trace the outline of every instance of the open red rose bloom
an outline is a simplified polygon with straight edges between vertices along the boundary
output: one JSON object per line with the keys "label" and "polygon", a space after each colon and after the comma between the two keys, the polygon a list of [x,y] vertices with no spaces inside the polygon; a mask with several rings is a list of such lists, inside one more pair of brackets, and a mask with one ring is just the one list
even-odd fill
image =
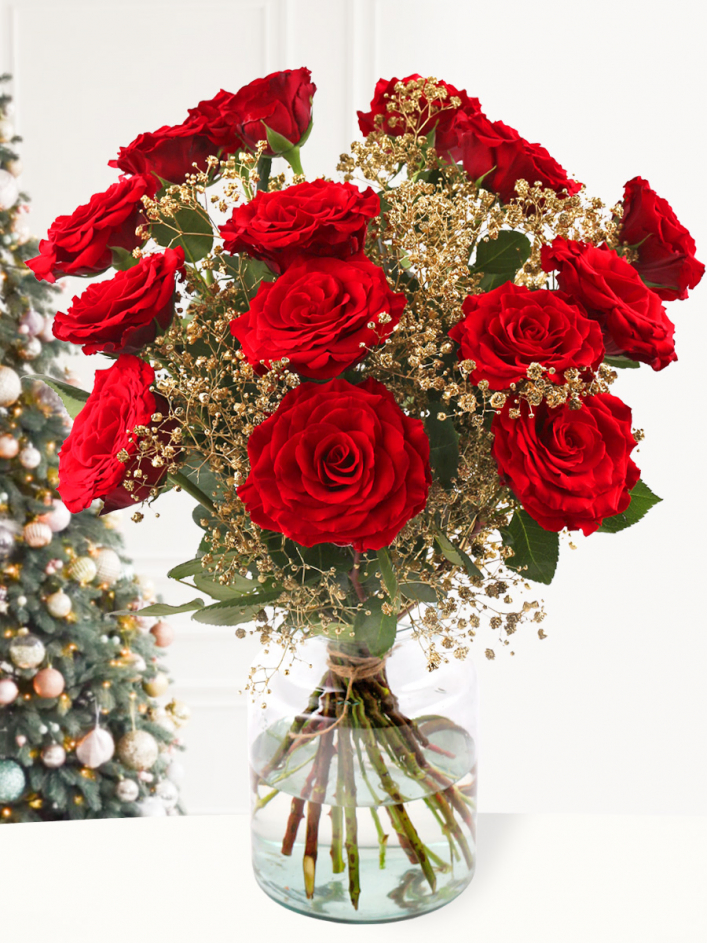
{"label": "open red rose bloom", "polygon": [[[340,179],[306,179],[301,154],[313,127],[314,84],[307,68],[277,72],[195,104],[180,123],[137,135],[111,162],[124,176],[53,225],[28,266],[43,279],[117,272],[80,292],[54,322],[57,338],[115,358],[89,394],[58,384],[77,419],[60,452],[59,491],[71,512],[101,500],[105,511],[153,501],[172,487],[192,497],[203,537],[192,558],[171,572],[198,595],[182,607],[198,623],[239,626],[257,623],[264,646],[278,641],[288,655],[301,640],[328,639],[326,662],[297,715],[266,731],[253,760],[254,822],[285,804],[277,839],[256,843],[255,862],[268,860],[286,884],[285,905],[324,917],[340,905],[352,919],[375,920],[360,873],[372,854],[381,873],[371,886],[409,913],[454,896],[474,872],[475,763],[458,744],[460,726],[444,716],[405,717],[385,675],[400,623],[409,626],[430,671],[465,659],[484,621],[497,635],[487,657],[511,647],[513,632],[545,616],[537,603],[518,601],[530,581],[549,584],[556,571],[561,530],[614,533],[636,524],[660,500],[641,479],[632,455],[642,433],[613,387],[623,368],[661,371],[655,382],[679,379],[674,325],[664,305],[686,297],[705,273],[693,240],[671,206],[639,176],[626,183],[621,207],[611,211],[547,150],[483,110],[478,99],[448,83],[415,75],[378,81],[369,109],[357,113],[363,138],[340,158]],[[316,857],[324,821],[334,885],[324,882]],[[374,811],[369,840],[359,839],[356,807],[366,801]],[[397,861],[394,879],[384,872],[387,853]],[[295,846],[302,866],[289,874]],[[417,815],[436,833],[428,842]]]}

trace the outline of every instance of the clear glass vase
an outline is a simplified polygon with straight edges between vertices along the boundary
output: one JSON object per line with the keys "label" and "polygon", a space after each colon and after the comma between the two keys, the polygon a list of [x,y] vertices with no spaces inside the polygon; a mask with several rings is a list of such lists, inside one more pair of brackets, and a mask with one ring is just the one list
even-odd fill
{"label": "clear glass vase", "polygon": [[[472,663],[447,656],[432,673],[419,641],[408,630],[398,634],[395,646],[382,660],[355,646],[315,636],[302,643],[291,666],[272,675],[268,694],[251,702],[249,720],[250,761],[252,780],[252,840],[254,872],[262,890],[285,907],[315,917],[350,923],[382,922],[404,919],[434,910],[458,896],[474,876],[476,853],[477,684]],[[254,664],[267,667],[277,656],[274,646],[268,656],[262,651]]]}

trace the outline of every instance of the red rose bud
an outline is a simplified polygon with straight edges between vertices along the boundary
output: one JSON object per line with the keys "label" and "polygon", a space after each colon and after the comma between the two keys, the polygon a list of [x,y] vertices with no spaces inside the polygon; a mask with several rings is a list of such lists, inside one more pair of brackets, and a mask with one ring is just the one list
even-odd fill
{"label": "red rose bud", "polygon": [[633,437],[631,409],[610,393],[583,398],[581,409],[573,409],[567,404],[550,409],[545,401],[531,411],[526,401],[520,401],[521,415],[515,419],[510,417],[511,401],[493,417],[491,428],[494,438],[492,449],[502,480],[508,485],[527,512],[546,530],[559,531],[566,527],[588,535],[597,530],[603,520],[625,511],[630,502],[630,491],[639,480],[640,472],[629,455],[637,443]]}
{"label": "red rose bud", "polygon": [[[331,379],[363,359],[369,349],[383,342],[398,323],[405,304],[405,295],[391,292],[384,271],[365,258],[354,260],[312,258],[293,265],[275,282],[262,282],[248,312],[231,322],[231,332],[240,342],[244,353],[252,367],[269,369],[271,361],[289,358],[288,369],[312,379]],[[374,329],[368,327],[369,323],[377,324]]]}
{"label": "red rose bud", "polygon": [[541,145],[530,143],[520,136],[516,130],[499,121],[491,122],[482,112],[474,115],[465,114],[459,128],[462,165],[472,180],[482,179],[483,188],[498,195],[503,202],[508,202],[516,196],[515,185],[518,180],[524,179],[532,186],[537,183],[561,195],[565,189],[570,196],[580,191],[581,184],[569,178],[567,173]]}
{"label": "red rose bud", "polygon": [[[155,412],[168,413],[169,406],[165,398],[149,390],[155,375],[152,367],[136,357],[125,354],[120,356],[110,368],[96,371],[94,388],[85,405],[74,421],[72,430],[60,449],[59,458],[59,492],[64,503],[71,512],[76,513],[89,507],[94,500],[103,499],[105,513],[145,500],[167,475],[167,465],[155,467],[147,457],[139,458],[138,440],[132,432],[137,425],[154,426],[151,417]],[[165,424],[161,426],[164,436],[169,435]],[[143,473],[135,478],[136,469]]]}
{"label": "red rose bud", "polygon": [[[467,92],[441,80],[435,80],[435,84],[446,89],[448,94],[445,99],[436,98],[429,101],[422,95],[419,100],[419,106],[423,115],[430,110],[419,127],[413,129],[409,127],[405,116],[396,110],[389,111],[387,106],[395,95],[395,87],[399,80],[405,85],[423,78],[418,74],[412,74],[401,80],[394,78],[388,80],[380,79],[376,85],[375,92],[368,112],[357,111],[360,130],[365,137],[377,129],[376,116],[383,116],[381,130],[391,136],[400,136],[413,130],[420,136],[425,136],[435,129],[434,148],[442,155],[449,154],[452,160],[458,160],[461,155],[458,139],[459,118],[464,115],[474,115],[481,112],[479,100],[468,96]],[[462,102],[458,107],[450,104],[451,98],[458,98]]]}
{"label": "red rose bud", "polygon": [[687,229],[680,223],[669,203],[650,188],[649,183],[638,176],[625,183],[621,235],[622,242],[637,248],[638,259],[632,264],[644,281],[664,300],[687,299],[688,291],[696,286],[704,275],[705,265],[695,258],[696,247],[694,240]]}
{"label": "red rose bud", "polygon": [[530,363],[539,363],[546,368],[554,368],[556,372],[548,377],[558,383],[564,382],[564,371],[573,368],[596,371],[605,356],[601,329],[597,322],[589,319],[584,311],[562,292],[530,289],[509,282],[490,292],[467,297],[461,307],[466,317],[449,330],[449,336],[459,344],[458,359],[476,361],[476,368],[470,376],[474,385],[485,379],[492,390],[502,390],[525,378]]}
{"label": "red rose bud", "polygon": [[125,271],[118,272],[112,279],[93,284],[81,295],[74,298],[71,306],[66,313],[57,313],[53,326],[54,335],[61,340],[81,345],[84,353],[134,353],[155,338],[158,327],[163,330],[170,324],[174,313],[176,273],[182,269],[185,255],[181,246],[144,257],[138,264]]}
{"label": "red rose bud", "polygon": [[188,110],[189,117],[202,124],[204,131],[208,137],[217,148],[223,148],[225,152],[231,154],[243,147],[237,128],[238,113],[234,106],[235,95],[222,89],[212,99],[199,102],[198,106]]}
{"label": "red rose bud", "polygon": [[650,364],[654,370],[662,369],[677,358],[673,342],[674,327],[657,295],[645,286],[636,270],[615,252],[604,245],[598,247],[557,237],[552,244],[543,246],[541,252],[541,263],[545,271],[558,271],[557,280],[560,288],[585,308],[588,315],[599,322],[604,332],[606,352],[609,356],[624,355],[634,360]]}
{"label": "red rose bud", "polygon": [[310,546],[326,542],[353,546],[357,551],[376,550],[388,545],[410,519],[424,509],[431,480],[429,464],[429,442],[421,420],[406,416],[384,385],[371,378],[356,387],[341,378],[322,385],[305,382],[285,395],[275,413],[255,428],[247,443],[251,472],[238,492],[255,525],[283,534],[301,545]]}
{"label": "red rose bud", "polygon": [[308,68],[276,72],[248,84],[237,92],[228,106],[237,116],[236,126],[242,140],[250,150],[255,151],[259,142],[268,140],[267,129],[284,139],[282,148],[268,148],[264,153],[270,156],[282,153],[298,145],[309,128],[312,120],[312,99],[317,87],[311,82],[311,73]]}
{"label": "red rose bud", "polygon": [[123,177],[104,192],[94,194],[86,205],[79,206],[71,215],[57,217],[51,226],[46,239],[39,242],[39,255],[26,263],[38,278],[54,283],[56,278],[66,275],[96,275],[106,270],[112,263],[112,248],[121,248],[130,252],[142,243],[136,235],[136,228],[146,221],[141,200],[143,195],[153,197],[159,184],[151,177],[138,175],[131,177]]}
{"label": "red rose bud", "polygon": [[334,183],[319,179],[292,186],[282,191],[260,192],[249,202],[236,207],[230,219],[221,229],[225,249],[233,254],[243,252],[266,262],[279,272],[303,254],[344,258],[363,250],[369,221],[380,213],[380,199],[370,187],[363,191],[348,183]]}
{"label": "red rose bud", "polygon": [[207,171],[207,157],[216,154],[218,148],[210,138],[203,119],[190,118],[178,126],[163,126],[153,133],[140,134],[129,146],[120,149],[117,159],[109,161],[109,166],[119,168],[127,173],[140,174],[151,174],[156,177],[174,184],[181,184],[187,175],[195,173],[194,163],[199,171]]}

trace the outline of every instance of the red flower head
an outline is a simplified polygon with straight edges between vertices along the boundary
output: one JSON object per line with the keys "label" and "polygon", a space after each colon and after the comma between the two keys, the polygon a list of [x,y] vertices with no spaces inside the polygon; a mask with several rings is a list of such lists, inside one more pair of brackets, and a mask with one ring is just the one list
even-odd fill
{"label": "red flower head", "polygon": [[368,222],[380,212],[380,199],[370,187],[363,191],[348,183],[334,183],[319,179],[289,187],[282,191],[260,192],[249,202],[236,206],[230,219],[221,229],[226,250],[233,253],[243,252],[265,261],[278,272],[303,255],[347,257],[363,250]]}
{"label": "red flower head", "polygon": [[199,102],[198,106],[188,110],[189,118],[202,126],[204,131],[215,147],[224,149],[226,153],[231,154],[243,147],[237,128],[238,115],[233,105],[236,95],[221,89],[212,99]]}
{"label": "red flower head", "polygon": [[673,342],[674,327],[657,295],[645,286],[635,269],[624,259],[604,245],[598,247],[558,237],[551,244],[542,247],[541,262],[545,271],[556,270],[559,287],[587,310],[588,315],[599,322],[604,332],[606,352],[609,356],[624,355],[634,360],[650,364],[654,370],[662,369],[677,358]]}
{"label": "red flower head", "polygon": [[482,112],[474,115],[465,115],[460,125],[460,136],[461,158],[464,168],[472,180],[483,178],[483,188],[498,195],[503,202],[509,202],[515,195],[515,184],[520,179],[524,179],[532,186],[537,182],[559,194],[566,190],[569,195],[577,193],[582,185],[568,177],[567,173],[541,145],[530,143],[520,136],[516,130],[499,121],[491,122]]}
{"label": "red flower head", "polygon": [[[269,368],[271,361],[289,357],[288,369],[313,379],[329,379],[339,375],[362,359],[370,348],[384,342],[398,322],[405,304],[405,294],[391,292],[383,270],[364,258],[352,260],[313,258],[293,265],[275,282],[262,282],[248,312],[231,322],[231,332],[240,342],[247,359],[256,368]],[[368,328],[369,323],[378,324],[375,329]]]}
{"label": "red flower head", "polygon": [[132,177],[123,177],[104,192],[94,194],[86,205],[79,206],[72,214],[58,217],[52,224],[45,239],[39,243],[39,255],[26,263],[38,278],[54,283],[56,278],[66,275],[96,275],[106,270],[112,263],[112,248],[121,248],[130,252],[142,243],[135,233],[137,227],[146,221],[141,200],[143,195],[153,197],[159,184],[150,176],[137,175]]}
{"label": "red flower head", "polygon": [[627,244],[637,246],[638,258],[633,264],[643,280],[664,300],[687,299],[688,290],[696,287],[705,272],[705,265],[695,258],[696,247],[694,240],[687,229],[680,223],[668,202],[656,194],[642,177],[636,177],[626,183],[624,191],[621,239]]}
{"label": "red flower head", "polygon": [[491,429],[494,435],[492,450],[502,479],[510,488],[527,512],[546,530],[581,529],[586,536],[596,531],[604,519],[623,512],[630,503],[630,491],[639,480],[640,472],[629,455],[637,443],[632,434],[632,411],[619,399],[609,394],[600,394],[583,399],[581,409],[573,409],[567,404],[552,409],[544,402],[535,408],[532,417],[526,401],[521,401],[521,416],[515,419],[510,417],[511,401],[493,417]]}
{"label": "red flower head", "polygon": [[562,292],[530,289],[509,282],[487,293],[466,297],[462,307],[466,317],[449,331],[449,336],[459,344],[458,359],[476,361],[476,368],[470,376],[474,385],[485,379],[493,390],[508,389],[511,383],[524,379],[531,363],[540,363],[543,367],[556,369],[552,379],[559,383],[564,382],[563,371],[572,368],[596,370],[604,357],[602,333],[598,324],[588,318],[583,310]]}
{"label": "red flower head", "polygon": [[304,383],[287,393],[273,415],[256,427],[247,444],[251,468],[247,481],[237,490],[254,523],[265,529],[279,532],[305,547],[327,542],[351,546],[358,551],[377,550],[390,544],[402,527],[425,507],[431,478],[429,463],[429,442],[421,421],[405,415],[384,385],[371,378],[356,387],[341,378],[325,384]]}
{"label": "red flower head", "polygon": [[71,306],[66,313],[57,313],[53,327],[54,335],[61,340],[82,345],[85,355],[102,351],[108,353],[134,353],[155,338],[158,327],[165,330],[174,315],[175,283],[176,272],[182,269],[184,261],[183,248],[179,248],[145,256],[137,265],[125,271],[118,272],[112,279],[93,284],[80,296],[74,298]]}
{"label": "red flower head", "polygon": [[[312,99],[317,87],[311,82],[311,73],[308,68],[276,72],[250,83],[239,90],[228,103],[228,111],[236,116],[236,128],[246,147],[255,152],[258,142],[267,140],[266,127],[283,137],[292,147],[298,144],[310,125],[312,118]],[[276,152],[269,148],[264,152],[272,157]]]}
{"label": "red flower head", "polygon": [[116,167],[128,173],[149,174],[173,184],[181,184],[187,174],[195,173],[194,163],[201,172],[207,170],[207,158],[217,152],[218,148],[209,135],[206,122],[203,118],[188,118],[184,123],[174,126],[164,126],[152,133],[142,133],[128,146],[120,149],[117,159],[109,161],[109,166]]}
{"label": "red flower head", "polygon": [[[125,354],[119,357],[109,369],[96,371],[94,388],[85,405],[74,421],[72,430],[60,449],[59,458],[59,493],[67,508],[75,513],[88,508],[95,499],[104,499],[104,513],[125,507],[146,499],[167,474],[167,466],[156,467],[148,460],[139,461],[138,443],[133,433],[134,427],[142,425],[152,426],[151,417],[157,411],[167,414],[169,408],[166,400],[149,389],[155,375],[152,367],[136,357]],[[131,473],[139,467],[144,474],[136,479]],[[117,457],[124,452],[128,456],[125,462]],[[126,489],[126,483],[133,485],[133,490]]]}
{"label": "red flower head", "polygon": [[[415,129],[418,135],[426,136],[431,130],[435,129],[434,148],[442,155],[449,155],[452,160],[458,160],[461,153],[458,141],[458,132],[459,120],[462,116],[479,114],[481,110],[479,100],[468,96],[467,92],[443,81],[435,83],[447,90],[447,97],[443,99],[437,98],[428,102],[424,96],[420,97],[419,107],[424,114],[430,108],[435,109],[422,122],[419,128]],[[399,136],[409,132],[406,121],[399,111],[389,111],[387,106],[394,94],[396,84],[400,81],[405,85],[423,78],[418,74],[412,74],[401,80],[394,78],[389,80],[381,79],[377,82],[369,112],[357,111],[360,132],[366,137],[378,128],[375,117],[384,116],[380,129],[390,136]],[[451,98],[458,98],[460,102],[459,106],[450,104]]]}

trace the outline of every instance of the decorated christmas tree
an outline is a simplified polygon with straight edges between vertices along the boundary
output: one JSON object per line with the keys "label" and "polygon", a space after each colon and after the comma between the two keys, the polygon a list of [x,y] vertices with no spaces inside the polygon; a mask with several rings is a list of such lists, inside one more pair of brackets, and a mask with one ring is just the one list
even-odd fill
{"label": "decorated christmas tree", "polygon": [[131,574],[111,515],[101,517],[94,508],[73,516],[57,496],[57,452],[72,423],[52,390],[27,374],[51,375],[61,382],[57,359],[61,347],[50,331],[55,289],[37,280],[23,262],[37,253],[37,246],[22,229],[26,198],[18,187],[19,164],[8,119],[10,97],[0,93],[0,822],[175,814],[181,811],[177,784],[183,769],[175,757],[179,748],[178,729],[187,717],[187,707],[174,700],[164,705],[170,680],[160,658],[174,636],[169,624],[131,615],[152,593]]}

